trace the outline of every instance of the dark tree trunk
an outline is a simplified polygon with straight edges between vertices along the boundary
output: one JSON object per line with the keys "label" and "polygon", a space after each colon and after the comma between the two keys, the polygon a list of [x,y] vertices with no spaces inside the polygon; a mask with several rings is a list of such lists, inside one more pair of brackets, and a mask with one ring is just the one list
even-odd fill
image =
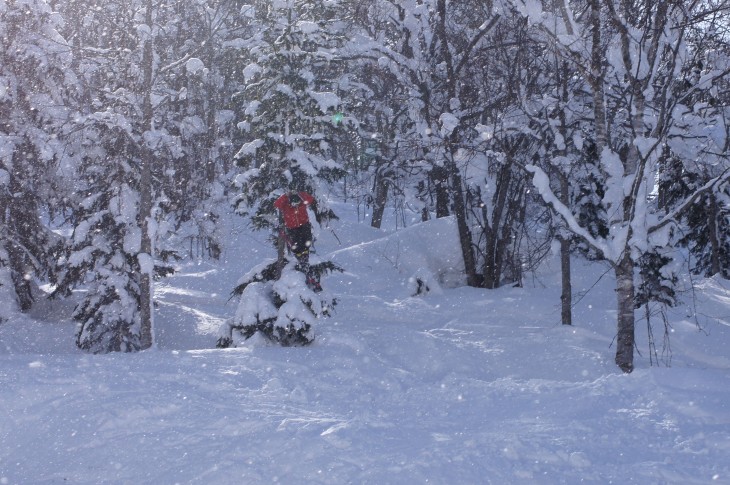
{"label": "dark tree trunk", "polygon": [[372,215],[371,226],[377,228],[381,228],[385,207],[386,207],[387,197],[390,186],[390,176],[381,165],[376,171],[375,175],[374,188],[373,211]]}
{"label": "dark tree trunk", "polygon": [[[149,148],[143,146],[141,160],[140,191],[139,224],[142,230],[142,237],[140,254],[152,259],[152,243],[149,231],[149,223],[152,216],[152,181],[151,168],[153,161],[153,154]],[[152,299],[153,284],[151,272],[142,270],[140,276],[140,315],[141,319],[140,340],[140,346],[143,350],[151,347],[153,342],[152,329],[153,310]],[[143,122],[145,131],[152,130],[153,126],[152,86],[153,80],[153,42],[149,36],[145,41],[143,48],[143,60],[142,64],[144,80]],[[147,35],[151,35],[153,22],[152,15],[153,3],[149,0],[146,7],[145,23],[151,28]]]}
{"label": "dark tree trunk", "polygon": [[282,220],[280,216],[280,221],[279,230],[276,241],[277,257],[277,264],[275,270],[274,280],[280,279],[283,270],[285,266],[286,247],[285,232],[285,227]]}
{"label": "dark tree trunk", "polygon": [[485,220],[486,230],[485,229],[486,242],[483,272],[484,287],[490,289],[498,288],[500,283],[500,246],[499,242],[501,230],[500,229],[507,204],[507,199],[511,177],[511,169],[512,165],[510,156],[501,168],[497,181],[495,198],[491,221]]}
{"label": "dark tree trunk", "polygon": [[11,272],[11,276],[18,303],[21,311],[26,312],[30,310],[34,302],[30,280],[26,277],[27,272],[23,270],[27,265],[27,256],[25,253],[26,249],[16,243],[10,242],[7,246],[8,261]]}
{"label": "dark tree trunk", "polygon": [[721,265],[720,251],[722,246],[718,238],[718,208],[717,199],[714,192],[710,191],[708,212],[707,216],[708,232],[708,236],[711,248],[710,263],[710,267],[711,275],[719,274],[722,270]]}
{"label": "dark tree trunk", "polygon": [[496,265],[497,231],[487,223],[485,230],[485,237],[486,241],[483,272],[483,286],[488,289],[494,289],[498,287],[499,283],[499,277]]}
{"label": "dark tree trunk", "polygon": [[476,267],[476,262],[472,246],[472,236],[467,223],[467,216],[461,178],[458,167],[453,160],[453,154],[451,154],[452,158],[447,165],[451,174],[451,179],[454,202],[454,209],[457,225],[467,281],[467,285],[474,287],[480,286],[477,276]]}
{"label": "dark tree trunk", "polygon": [[433,184],[436,197],[436,218],[448,217],[450,215],[449,206],[449,176],[446,167],[436,166],[430,171],[430,176]]}
{"label": "dark tree trunk", "polygon": [[561,300],[561,320],[563,325],[572,325],[572,294],[571,271],[571,265],[570,240],[567,238],[560,238],[561,279],[562,283]]}
{"label": "dark tree trunk", "polygon": [[[560,237],[561,282],[562,283],[561,300],[561,320],[563,325],[572,325],[572,293],[571,270],[571,247],[570,238],[566,235]],[[569,180],[565,174],[560,173],[561,202],[568,208],[570,203],[569,190]]]}

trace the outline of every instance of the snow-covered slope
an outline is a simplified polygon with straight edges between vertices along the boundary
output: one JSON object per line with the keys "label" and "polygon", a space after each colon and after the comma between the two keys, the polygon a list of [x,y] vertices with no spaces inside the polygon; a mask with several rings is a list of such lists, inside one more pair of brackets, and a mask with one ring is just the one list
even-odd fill
{"label": "snow-covered slope", "polygon": [[[219,326],[234,314],[237,302],[228,299],[238,277],[272,253],[262,235],[234,229],[222,262],[187,262],[178,274],[157,285],[156,349],[136,354],[89,356],[74,349],[69,310],[49,305],[30,316],[0,324],[0,484],[55,483],[326,483],[412,484],[417,483],[730,483],[730,284],[720,278],[699,282],[696,305],[684,305],[672,314],[672,367],[650,367],[644,323],[638,323],[637,371],[624,376],[613,363],[614,294],[607,268],[575,262],[575,292],[586,293],[575,306],[575,327],[560,326],[557,265],[547,266],[525,287],[488,291],[454,286],[459,267],[455,228],[449,220],[435,221],[391,233],[346,219],[347,210],[338,208],[344,219],[318,232],[317,256],[331,258],[347,270],[324,279],[323,286],[340,298],[335,317],[316,323],[317,342],[306,348],[272,347],[256,342],[237,349],[213,350]],[[435,284],[430,294],[412,298],[413,277],[426,274]]]}

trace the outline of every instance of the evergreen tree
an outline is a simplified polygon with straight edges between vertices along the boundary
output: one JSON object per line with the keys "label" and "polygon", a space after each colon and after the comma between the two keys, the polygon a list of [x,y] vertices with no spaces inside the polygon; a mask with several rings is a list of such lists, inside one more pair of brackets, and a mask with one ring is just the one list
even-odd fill
{"label": "evergreen tree", "polygon": [[[273,227],[277,225],[272,202],[287,188],[304,190],[317,196],[320,182],[330,182],[343,174],[341,167],[331,157],[330,133],[338,128],[334,118],[340,101],[337,92],[338,76],[342,70],[342,64],[332,53],[342,40],[338,22],[333,19],[333,12],[325,1],[310,2],[292,1],[257,3],[250,19],[257,29],[249,41],[250,63],[244,69],[245,89],[235,95],[246,117],[239,124],[244,133],[245,142],[234,158],[244,171],[235,182],[244,189],[235,204],[241,213],[250,214],[255,228]],[[330,215],[322,198],[317,198],[318,213],[324,216]]]}
{"label": "evergreen tree", "polygon": [[[590,136],[595,143],[603,196],[600,200],[607,217],[605,227],[608,231],[605,237],[596,237],[578,222],[575,211],[552,193],[546,173],[534,165],[526,168],[535,173],[534,184],[546,201],[554,207],[570,230],[581,237],[612,264],[616,280],[617,302],[617,340],[616,363],[625,373],[633,370],[635,315],[635,268],[640,258],[665,237],[665,231],[700,193],[694,192],[661,220],[653,190],[660,167],[662,147],[667,145],[687,164],[717,150],[704,150],[716,143],[709,129],[715,122],[706,109],[695,110],[683,104],[688,97],[675,97],[676,75],[695,62],[694,55],[701,50],[691,39],[691,29],[698,25],[713,32],[728,19],[704,9],[700,4],[687,5],[679,1],[637,3],[605,1],[546,3],[544,12],[534,8],[542,5],[515,0],[514,4],[552,41],[548,44],[566,60],[585,81],[591,95]],[[728,74],[727,70],[717,69],[705,76],[700,85],[709,87]],[[722,183],[727,176],[719,174],[701,192]]]}
{"label": "evergreen tree", "polygon": [[[174,164],[185,156],[178,120],[185,114],[174,111],[175,101],[182,96],[174,83],[182,69],[198,69],[191,52],[183,54],[185,46],[193,49],[174,27],[179,20],[178,3],[160,4],[141,0],[132,2],[106,2],[102,8],[83,13],[85,23],[69,25],[74,47],[88,54],[77,64],[87,90],[80,98],[77,135],[70,149],[78,152],[82,162],[76,166],[80,198],[74,220],[74,232],[62,265],[65,271],[56,294],[68,294],[74,286],[84,285],[89,288],[74,314],[80,323],[77,342],[80,347],[93,352],[130,351],[148,348],[152,343],[152,306],[153,278],[172,270],[159,260],[173,254],[164,247],[165,229],[171,227],[170,215],[175,202]],[[69,13],[78,12],[81,4],[74,2],[67,5]]]}
{"label": "evergreen tree", "polygon": [[75,84],[73,72],[69,71],[72,59],[66,40],[58,33],[63,21],[45,0],[30,0],[22,2],[1,2],[0,7],[0,280],[9,305],[23,311],[28,310],[34,301],[33,284],[35,279],[48,277],[58,240],[44,223],[63,202],[58,190],[61,180],[59,168],[65,161],[64,136],[69,114],[65,104],[69,94],[67,87]]}
{"label": "evergreen tree", "polygon": [[[247,85],[237,96],[246,118],[239,123],[247,139],[236,156],[237,164],[245,170],[236,180],[242,194],[234,202],[239,213],[250,216],[253,227],[258,229],[277,228],[279,222],[272,203],[288,188],[307,191],[316,197],[315,213],[318,221],[335,216],[321,196],[323,183],[330,182],[342,175],[342,168],[331,157],[331,133],[339,127],[333,116],[340,102],[336,92],[342,65],[333,54],[341,41],[341,25],[335,18],[330,2],[322,1],[309,2],[289,0],[280,2],[257,2],[248,15],[253,26],[249,49],[251,61],[243,71]],[[317,295],[306,286],[303,274],[285,257],[283,238],[275,238],[279,253],[276,263],[263,280],[272,286],[257,284],[247,291],[242,290],[240,308],[258,307],[277,310],[275,318],[272,311],[252,320],[243,309],[233,326],[273,325],[272,330],[259,329],[266,335],[286,345],[293,327],[302,343],[306,343],[310,323],[307,315],[324,316],[336,302],[324,293]],[[332,263],[318,263],[311,266],[314,272]]]}
{"label": "evergreen tree", "polygon": [[[217,343],[217,348],[225,348],[235,346],[259,333],[266,339],[284,346],[302,346],[314,342],[315,334],[312,326],[317,318],[330,316],[337,303],[336,299],[314,291],[306,285],[305,276],[297,267],[296,262],[286,262],[284,269],[280,270],[279,261],[270,261],[259,266],[244,276],[234,290],[233,295],[241,297],[233,320],[221,326],[221,335]],[[343,270],[330,262],[322,262],[312,267],[319,279],[324,273]]]}
{"label": "evergreen tree", "polygon": [[[104,167],[101,171],[99,165],[92,165],[82,170],[87,178],[83,188],[90,196],[82,201],[77,211],[78,222],[75,226],[67,256],[63,262],[65,274],[58,288],[68,291],[79,281],[85,282],[87,290],[86,295],[74,311],[73,316],[79,323],[76,339],[78,347],[95,353],[117,351],[135,351],[143,348],[141,337],[141,317],[139,313],[141,260],[137,258],[141,245],[141,230],[137,222],[139,192],[127,183],[108,184],[108,180],[122,180],[135,177],[130,167],[125,164]],[[109,168],[117,170],[109,174]]]}

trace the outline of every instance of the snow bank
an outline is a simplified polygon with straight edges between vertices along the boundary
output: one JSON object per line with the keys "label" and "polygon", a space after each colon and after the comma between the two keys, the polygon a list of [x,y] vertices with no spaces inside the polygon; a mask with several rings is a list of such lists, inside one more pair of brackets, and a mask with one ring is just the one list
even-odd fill
{"label": "snow bank", "polygon": [[264,234],[248,232],[244,224],[231,226],[223,261],[187,262],[175,275],[156,284],[156,349],[135,354],[87,355],[74,350],[72,321],[53,303],[0,324],[0,431],[0,483],[275,483],[332,484],[352,483],[523,484],[546,483],[730,483],[730,361],[727,350],[730,345],[730,282],[719,278],[697,281],[696,300],[670,312],[673,367],[651,367],[646,352],[646,326],[638,319],[636,371],[626,376],[613,363],[615,324],[614,282],[604,266],[576,261],[573,267],[576,296],[574,327],[560,325],[558,273],[544,286],[488,290],[458,286],[414,299],[407,287],[411,277],[462,278],[455,221],[442,218],[388,234],[359,221],[340,204],[333,204],[341,218],[331,230],[316,227],[318,255],[333,256],[348,272],[326,278],[322,285],[340,299],[333,317],[316,321],[317,340],[305,349],[262,345],[223,350],[212,349],[222,321],[237,312],[236,302],[228,298],[238,279],[255,265],[275,255]]}
{"label": "snow bank", "polygon": [[332,253],[332,260],[347,270],[354,267],[375,268],[387,275],[387,281],[382,282],[383,274],[376,274],[373,280],[360,280],[360,283],[374,288],[397,281],[406,287],[406,291],[411,291],[414,280],[419,276],[448,289],[465,284],[464,267],[459,244],[458,232],[455,217],[447,217],[433,220],[417,224],[384,236],[378,239],[360,244]]}

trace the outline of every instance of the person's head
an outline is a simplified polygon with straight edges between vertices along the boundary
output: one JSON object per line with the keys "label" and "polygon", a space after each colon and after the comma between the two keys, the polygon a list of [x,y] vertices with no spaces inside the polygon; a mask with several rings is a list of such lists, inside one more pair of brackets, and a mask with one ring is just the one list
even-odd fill
{"label": "person's head", "polygon": [[302,199],[301,198],[297,192],[290,192],[288,196],[289,200],[289,203],[293,206],[297,206],[302,203]]}

